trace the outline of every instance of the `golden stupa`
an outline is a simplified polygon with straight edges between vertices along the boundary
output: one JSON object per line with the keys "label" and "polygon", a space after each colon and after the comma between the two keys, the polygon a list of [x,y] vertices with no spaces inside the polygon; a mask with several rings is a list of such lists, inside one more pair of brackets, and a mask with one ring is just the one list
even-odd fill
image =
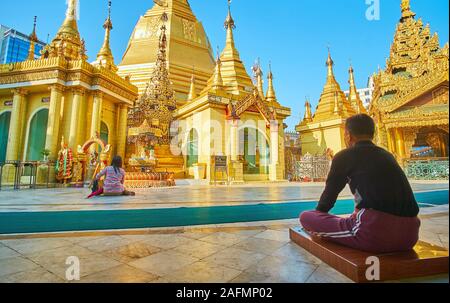
{"label": "golden stupa", "polygon": [[326,63],[327,71],[327,79],[317,107],[314,114],[312,113],[310,101],[308,99],[305,104],[305,115],[303,121],[296,127],[296,131],[300,133],[302,152],[305,154],[320,155],[325,154],[327,150],[331,150],[334,154],[345,148],[344,133],[346,119],[356,114],[360,110],[356,110],[352,105],[352,102],[357,109],[363,106],[357,94],[353,76],[353,68],[350,69],[350,77],[351,93],[348,100],[337,81],[336,81],[333,70],[334,62],[329,51]]}
{"label": "golden stupa", "polygon": [[190,88],[191,79],[193,71],[196,79],[196,88],[198,93],[204,88],[214,69],[214,58],[210,43],[202,24],[193,13],[188,0],[157,0],[151,9],[141,16],[130,38],[127,48],[119,65],[119,74],[123,77],[129,76],[132,83],[138,87],[140,94],[144,93],[147,84],[151,77],[157,59],[159,39],[161,34],[160,19],[162,14],[166,13],[168,18],[167,25],[167,56],[168,70],[175,94],[176,99],[181,105],[187,101]]}
{"label": "golden stupa", "polygon": [[[285,179],[284,138],[284,121],[291,113],[291,109],[281,106],[277,99],[274,87],[274,77],[271,70],[268,74],[268,90],[265,97],[262,82],[263,73],[259,65],[254,68],[257,84],[255,85],[246,70],[235,44],[234,39],[235,22],[232,16],[229,2],[229,10],[225,21],[226,39],[224,50],[217,56],[214,71],[203,90],[198,94],[192,90],[198,85],[198,77],[191,77],[191,89],[188,102],[176,110],[175,117],[180,123],[181,131],[178,135],[178,140],[185,159],[187,175],[193,175],[213,182],[217,177],[215,166],[216,157],[225,157],[228,167],[228,173],[229,181],[237,183],[248,181],[281,181]],[[197,171],[203,171],[204,175]]]}

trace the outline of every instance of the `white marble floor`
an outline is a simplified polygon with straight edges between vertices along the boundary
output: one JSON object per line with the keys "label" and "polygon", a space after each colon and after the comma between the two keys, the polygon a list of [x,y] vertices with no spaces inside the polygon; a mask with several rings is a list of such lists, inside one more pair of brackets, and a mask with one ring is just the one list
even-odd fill
{"label": "white marble floor", "polygon": [[[324,188],[324,183],[286,183],[276,184],[272,183],[264,184],[257,183],[238,186],[183,186],[168,188],[158,188],[137,190],[137,195],[133,197],[101,197],[88,200],[84,198],[90,193],[88,189],[61,188],[53,189],[10,191],[0,191],[0,212],[43,211],[88,210],[141,209],[204,206],[255,204],[260,203],[296,202],[307,200],[317,200]],[[412,186],[415,191],[449,189],[449,182],[412,182]],[[341,198],[352,197],[347,187],[341,194]]]}
{"label": "white marble floor", "polygon": [[[352,282],[345,277],[290,241],[288,233],[289,228],[298,225],[297,219],[276,221],[227,224],[190,227],[116,231],[110,232],[90,232],[12,236],[0,236],[0,282],[62,282],[66,282],[67,258],[73,256],[79,257],[81,268],[81,282],[148,282],[153,283],[176,282],[334,282]],[[267,203],[292,202],[303,200],[317,200],[324,187],[323,183],[309,184],[254,184],[239,186],[186,186],[164,189],[150,189],[138,191],[137,197],[119,197],[84,200],[87,189],[52,189],[46,190],[0,191],[0,212],[153,208],[253,204],[263,202]],[[448,205],[421,209],[422,223],[421,239],[448,248],[449,220]],[[411,182],[415,191],[448,189],[448,183],[430,182]],[[403,281],[448,282],[448,275]],[[350,197],[350,192],[346,188],[341,197]]]}
{"label": "white marble floor", "polygon": [[[197,283],[204,282],[251,282],[336,283],[350,283],[350,280],[290,241],[288,234],[288,228],[298,225],[296,220],[243,223],[164,229],[155,229],[94,233],[73,233],[29,236],[9,239],[0,236],[0,283],[55,282],[66,283],[66,259],[70,256],[79,257],[81,283],[97,282],[152,283],[185,282]],[[449,218],[447,205],[432,209],[427,209],[422,215],[421,239],[448,248]],[[448,275],[393,282],[448,282]]]}

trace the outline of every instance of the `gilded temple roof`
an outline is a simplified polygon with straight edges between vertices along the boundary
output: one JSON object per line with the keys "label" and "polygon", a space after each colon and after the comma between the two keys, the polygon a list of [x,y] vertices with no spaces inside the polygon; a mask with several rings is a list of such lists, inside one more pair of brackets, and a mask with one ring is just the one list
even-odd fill
{"label": "gilded temple roof", "polygon": [[402,15],[400,21],[397,26],[389,57],[387,60],[385,70],[379,71],[374,78],[375,85],[374,100],[372,106],[372,111],[391,112],[407,104],[414,99],[443,85],[448,86],[448,74],[449,52],[448,43],[441,49],[437,33],[431,34],[430,25],[424,25],[421,18],[416,19],[416,14],[411,10],[410,1],[403,0],[401,4],[401,9]]}

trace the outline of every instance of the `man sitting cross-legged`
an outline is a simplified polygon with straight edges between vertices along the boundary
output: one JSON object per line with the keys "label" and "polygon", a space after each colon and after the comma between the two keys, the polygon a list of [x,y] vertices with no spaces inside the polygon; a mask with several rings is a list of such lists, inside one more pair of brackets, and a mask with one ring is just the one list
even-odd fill
{"label": "man sitting cross-legged", "polygon": [[[348,148],[339,153],[334,157],[324,192],[321,197],[316,211],[305,212],[300,215],[300,223],[305,230],[312,235],[360,250],[377,253],[397,252],[410,250],[417,244],[420,225],[420,221],[418,217],[419,209],[410,185],[403,171],[392,154],[372,143],[375,131],[374,121],[369,116],[361,114],[349,118],[346,123],[345,140]],[[328,213],[335,205],[338,195],[348,183],[355,198],[355,213],[347,218],[336,217]]]}

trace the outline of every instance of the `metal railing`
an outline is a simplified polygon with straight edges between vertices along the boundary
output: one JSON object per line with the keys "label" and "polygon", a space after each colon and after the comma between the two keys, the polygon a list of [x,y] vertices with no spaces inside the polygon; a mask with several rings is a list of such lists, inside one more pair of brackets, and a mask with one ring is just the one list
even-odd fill
{"label": "metal railing", "polygon": [[325,181],[328,175],[330,168],[330,161],[327,156],[313,156],[308,154],[303,156],[300,161],[295,161],[294,178],[295,181],[309,182],[320,181]]}
{"label": "metal railing", "polygon": [[[31,189],[44,188],[49,188],[54,186],[50,179],[51,177],[51,171],[55,169],[55,162],[49,161],[44,162],[36,161],[6,161],[0,164],[0,190],[8,189],[19,190],[25,188]],[[39,174],[39,169],[45,172],[45,175]]]}
{"label": "metal railing", "polygon": [[404,170],[406,175],[409,179],[416,180],[449,180],[449,158],[428,158],[426,159],[408,159],[404,161]]}

